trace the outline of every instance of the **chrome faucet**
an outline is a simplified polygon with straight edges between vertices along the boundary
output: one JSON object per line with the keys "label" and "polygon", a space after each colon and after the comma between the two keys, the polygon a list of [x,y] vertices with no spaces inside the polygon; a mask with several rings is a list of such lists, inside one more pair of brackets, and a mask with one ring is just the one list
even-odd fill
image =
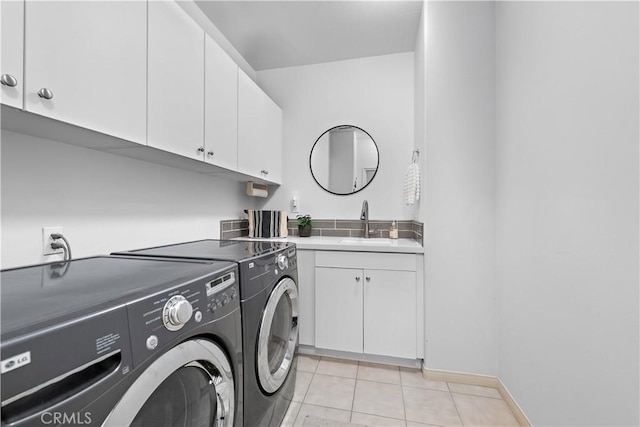
{"label": "chrome faucet", "polygon": [[362,207],[361,215],[360,219],[365,221],[364,222],[364,238],[370,238],[369,221],[369,212],[368,201],[364,199]]}

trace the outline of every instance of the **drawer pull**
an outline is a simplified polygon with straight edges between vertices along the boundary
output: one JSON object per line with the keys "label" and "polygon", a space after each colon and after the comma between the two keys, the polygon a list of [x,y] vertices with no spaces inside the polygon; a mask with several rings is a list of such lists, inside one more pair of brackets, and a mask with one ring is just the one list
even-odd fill
{"label": "drawer pull", "polygon": [[0,82],[1,84],[9,87],[13,87],[17,86],[17,79],[13,76],[9,74],[3,74],[0,78]]}
{"label": "drawer pull", "polygon": [[46,88],[41,88],[37,93],[39,97],[45,99],[49,100],[53,98],[54,95],[52,91]]}

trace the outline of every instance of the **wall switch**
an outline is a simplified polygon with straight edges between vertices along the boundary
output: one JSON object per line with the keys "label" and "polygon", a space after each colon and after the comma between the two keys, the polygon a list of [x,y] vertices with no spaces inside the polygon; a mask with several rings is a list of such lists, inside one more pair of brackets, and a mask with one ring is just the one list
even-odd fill
{"label": "wall switch", "polygon": [[43,255],[47,256],[48,255],[58,254],[63,253],[63,249],[52,249],[50,244],[55,241],[51,238],[51,234],[56,233],[63,234],[63,227],[43,227],[42,230]]}

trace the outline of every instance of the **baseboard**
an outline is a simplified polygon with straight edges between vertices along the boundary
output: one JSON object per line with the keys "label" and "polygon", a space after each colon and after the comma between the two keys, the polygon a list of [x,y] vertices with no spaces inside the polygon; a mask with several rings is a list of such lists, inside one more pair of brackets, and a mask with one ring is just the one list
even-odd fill
{"label": "baseboard", "polygon": [[311,346],[304,345],[300,345],[298,349],[299,354],[314,356],[323,356],[342,359],[366,362],[413,368],[420,368],[422,365],[422,359],[408,359],[386,356],[379,356],[360,353],[354,353],[341,351],[322,349]]}
{"label": "baseboard", "polygon": [[515,400],[501,380],[497,377],[493,376],[460,372],[437,370],[423,368],[423,375],[426,379],[440,381],[455,383],[460,383],[488,387],[497,389],[501,396],[512,412],[521,427],[532,427],[531,423]]}
{"label": "baseboard", "polygon": [[508,390],[502,381],[497,377],[498,385],[498,390],[503,399],[507,404],[511,410],[519,424],[524,427],[531,427],[532,424]]}
{"label": "baseboard", "polygon": [[498,389],[498,377],[492,376],[451,371],[447,371],[427,369],[423,369],[423,376],[427,379],[432,380],[467,384],[494,388]]}

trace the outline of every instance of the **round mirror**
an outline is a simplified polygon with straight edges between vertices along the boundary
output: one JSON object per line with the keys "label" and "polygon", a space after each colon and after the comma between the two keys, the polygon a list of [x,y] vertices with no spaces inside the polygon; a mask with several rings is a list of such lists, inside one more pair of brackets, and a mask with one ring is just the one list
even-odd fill
{"label": "round mirror", "polygon": [[340,125],[332,128],[324,132],[316,141],[312,148],[310,156],[310,167],[313,178],[322,188],[331,193],[339,195],[346,195],[356,193],[366,187],[373,179],[377,173],[379,162],[379,152],[376,144],[370,135],[362,129],[352,125]]}

